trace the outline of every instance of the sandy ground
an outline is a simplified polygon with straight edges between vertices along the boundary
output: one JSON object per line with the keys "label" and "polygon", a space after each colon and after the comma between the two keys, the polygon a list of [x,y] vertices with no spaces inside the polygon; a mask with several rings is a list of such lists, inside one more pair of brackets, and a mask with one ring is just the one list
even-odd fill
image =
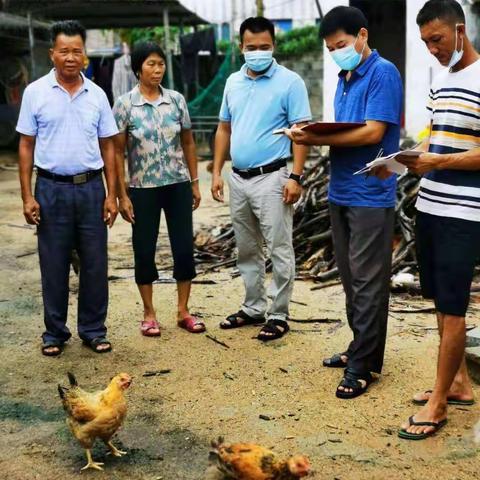
{"label": "sandy ground", "polygon": [[[426,478],[463,479],[479,477],[480,457],[472,442],[472,427],[480,417],[480,406],[449,409],[449,425],[436,437],[423,442],[410,443],[397,438],[398,425],[416,410],[409,397],[418,390],[433,386],[437,341],[433,315],[391,313],[384,374],[365,396],[352,401],[337,400],[333,394],[342,372],[321,368],[322,357],[341,350],[351,337],[343,312],[343,293],[339,286],[311,292],[312,283],[296,281],[291,314],[294,319],[324,318],[339,319],[342,323],[291,323],[292,332],[283,339],[266,345],[255,340],[256,326],[225,333],[216,326],[221,318],[237,309],[242,299],[241,279],[232,279],[229,270],[197,277],[216,281],[213,285],[194,285],[191,304],[192,311],[202,314],[210,333],[230,346],[226,348],[201,335],[191,335],[175,326],[175,285],[167,284],[156,285],[154,291],[159,320],[166,327],[160,340],[141,337],[137,328],[142,311],[134,282],[129,226],[120,219],[110,233],[110,275],[122,277],[111,282],[108,328],[114,349],[111,354],[99,356],[83,347],[75,334],[77,277],[72,273],[69,324],[74,335],[61,358],[43,358],[39,349],[43,322],[39,271],[34,229],[24,226],[16,172],[0,170],[0,201],[2,215],[0,223],[0,338],[2,367],[0,371],[0,478],[14,480],[78,478],[85,454],[68,431],[57,392],[57,383],[66,383],[66,371],[74,372],[84,388],[102,389],[112,375],[125,370],[135,377],[128,394],[129,414],[115,441],[130,453],[121,459],[108,457],[101,443],[94,449],[94,459],[105,462],[105,472],[82,472],[82,478],[193,480],[204,478],[210,440],[222,434],[230,441],[253,441],[271,447],[281,455],[301,452],[310,456],[314,469],[313,479],[417,479]],[[229,213],[227,206],[216,204],[208,197],[209,179],[202,164],[203,204],[195,214],[196,227],[225,222]],[[159,261],[166,265],[170,262],[164,224],[160,238]],[[171,369],[170,373],[144,378],[145,371]],[[0,164],[14,164],[14,156],[1,155]],[[471,314],[469,324],[478,321],[478,311]],[[391,302],[407,301],[397,296]]]}

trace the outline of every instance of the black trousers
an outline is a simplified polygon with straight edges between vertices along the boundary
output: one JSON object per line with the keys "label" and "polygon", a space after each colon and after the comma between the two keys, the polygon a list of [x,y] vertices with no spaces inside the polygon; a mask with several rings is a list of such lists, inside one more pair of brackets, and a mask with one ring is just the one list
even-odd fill
{"label": "black trousers", "polygon": [[155,262],[156,247],[160,223],[161,211],[164,210],[174,263],[173,277],[178,281],[185,281],[193,279],[196,275],[193,254],[193,232],[192,209],[193,199],[190,181],[160,187],[150,188],[130,188],[129,193],[134,209],[135,220],[132,239],[135,262],[135,282],[141,285],[150,284],[159,278]]}
{"label": "black trousers", "polygon": [[426,298],[433,299],[437,311],[441,313],[465,318],[470,300],[470,292],[476,264],[480,257],[480,222],[471,221],[457,218],[437,216],[422,212],[417,212],[416,223],[416,248],[422,294]]}
{"label": "black trousers", "polygon": [[105,193],[102,177],[98,176],[87,183],[76,185],[69,183],[63,183],[42,177],[36,179],[35,197],[40,205],[41,220],[37,230],[44,310],[45,330],[42,340],[64,342],[70,338],[71,334],[66,324],[67,320],[69,289],[69,276],[72,248],[76,249],[80,259],[78,306],[78,332],[81,339],[88,340],[106,335],[105,322],[108,304],[107,257],[107,228],[103,220],[103,208]]}
{"label": "black trousers", "polygon": [[389,301],[393,235],[395,208],[344,207],[330,203],[330,210],[335,256],[346,298],[346,309],[348,322],[353,334],[353,339],[346,352],[348,359],[348,368],[360,374],[370,372],[381,373],[383,363],[386,339]]}

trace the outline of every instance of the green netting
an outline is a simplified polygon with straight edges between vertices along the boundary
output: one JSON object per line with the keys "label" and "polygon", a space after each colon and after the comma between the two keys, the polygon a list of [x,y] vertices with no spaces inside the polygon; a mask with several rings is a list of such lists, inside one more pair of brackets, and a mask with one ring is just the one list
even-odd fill
{"label": "green netting", "polygon": [[241,58],[237,48],[232,62],[231,50],[227,51],[225,58],[217,73],[209,85],[196,96],[192,101],[188,103],[189,112],[192,117],[218,116],[222,100],[225,84],[227,79],[231,73],[238,71],[242,64]]}

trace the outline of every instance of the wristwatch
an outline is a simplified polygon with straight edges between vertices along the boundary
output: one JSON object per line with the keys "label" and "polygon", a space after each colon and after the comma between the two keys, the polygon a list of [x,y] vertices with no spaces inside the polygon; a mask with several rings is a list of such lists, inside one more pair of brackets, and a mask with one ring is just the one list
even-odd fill
{"label": "wristwatch", "polygon": [[289,178],[294,180],[295,181],[301,186],[303,185],[304,177],[303,175],[293,174],[295,173],[290,173]]}

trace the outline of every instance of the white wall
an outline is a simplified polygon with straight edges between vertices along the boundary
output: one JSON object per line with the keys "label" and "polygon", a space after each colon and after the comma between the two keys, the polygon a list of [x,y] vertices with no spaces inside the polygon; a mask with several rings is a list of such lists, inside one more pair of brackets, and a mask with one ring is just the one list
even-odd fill
{"label": "white wall", "polygon": [[[323,120],[328,121],[334,121],[334,107],[333,103],[338,79],[339,68],[332,59],[330,54],[324,45],[324,71],[323,94]],[[324,15],[333,8],[340,5],[349,6],[349,0],[321,0],[321,4],[323,15]]]}
{"label": "white wall", "polygon": [[420,38],[419,28],[416,23],[416,17],[419,11],[424,4],[426,0],[407,0],[406,23],[406,53],[405,90],[405,127],[408,135],[414,137],[430,122],[426,108],[427,99],[432,79],[443,68],[433,56],[428,51],[425,45]]}
{"label": "white wall", "polygon": [[[444,68],[438,62],[428,51],[425,45],[420,38],[419,28],[416,23],[416,17],[418,12],[424,4],[426,0],[407,0],[407,17],[406,48],[407,52],[406,65],[406,79],[405,92],[406,96],[405,123],[407,134],[414,137],[430,122],[425,106],[432,79]],[[471,40],[479,35],[478,19],[474,17],[471,11],[471,0],[460,0],[466,16],[467,34]]]}

